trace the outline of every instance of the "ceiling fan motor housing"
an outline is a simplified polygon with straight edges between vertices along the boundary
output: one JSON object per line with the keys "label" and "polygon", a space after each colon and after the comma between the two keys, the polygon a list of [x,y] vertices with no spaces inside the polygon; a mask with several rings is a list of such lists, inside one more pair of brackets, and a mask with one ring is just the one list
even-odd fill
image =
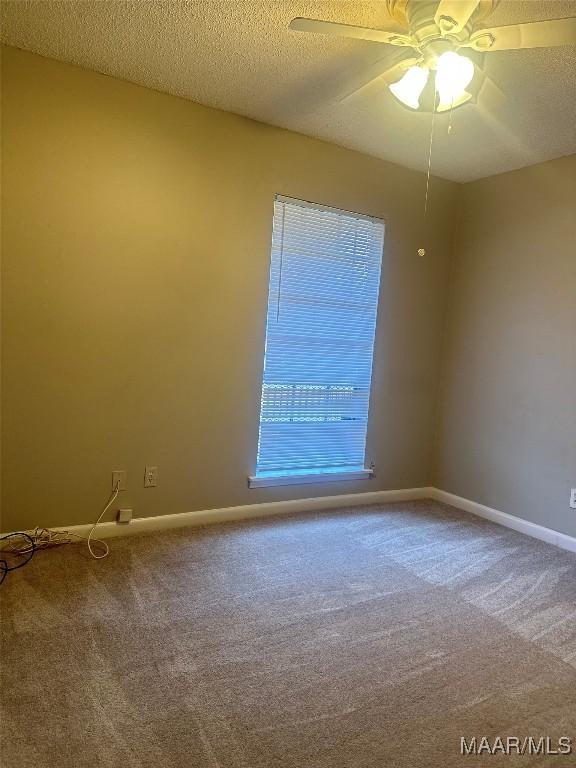
{"label": "ceiling fan motor housing", "polygon": [[401,25],[409,30],[418,43],[419,50],[426,53],[429,60],[439,55],[447,50],[453,50],[469,40],[475,25],[483,18],[491,14],[500,0],[481,0],[462,28],[458,30],[458,24],[448,16],[441,17],[439,25],[435,18],[439,4],[439,0],[387,0],[388,13]]}

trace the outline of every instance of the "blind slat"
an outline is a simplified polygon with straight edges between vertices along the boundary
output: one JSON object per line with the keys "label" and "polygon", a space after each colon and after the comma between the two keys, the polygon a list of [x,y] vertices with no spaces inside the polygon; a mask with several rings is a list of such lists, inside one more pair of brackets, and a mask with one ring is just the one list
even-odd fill
{"label": "blind slat", "polygon": [[384,222],[372,218],[277,196],[274,213],[265,356],[256,475],[264,475],[363,469],[364,461],[376,319],[384,234]]}

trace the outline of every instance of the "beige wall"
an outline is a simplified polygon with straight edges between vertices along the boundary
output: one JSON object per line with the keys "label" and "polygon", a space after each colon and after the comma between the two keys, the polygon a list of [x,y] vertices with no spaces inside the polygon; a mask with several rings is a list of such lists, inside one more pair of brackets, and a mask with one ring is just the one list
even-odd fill
{"label": "beige wall", "polygon": [[[315,495],[418,486],[429,484],[441,337],[456,185],[434,179],[429,230],[424,239],[421,229],[424,175],[344,149],[16,50],[3,50],[3,507],[2,529],[87,522],[95,518],[109,493],[112,469],[128,469],[130,491],[121,500],[143,516]],[[386,218],[387,226],[367,458],[377,464],[377,478],[371,481],[248,491],[245,478],[255,467],[273,200],[275,192]],[[159,465],[159,488],[142,489],[144,464]],[[420,260],[415,251],[424,243],[430,255]]]}
{"label": "beige wall", "polygon": [[569,508],[570,487],[576,487],[576,155],[465,185],[463,189],[462,212],[457,241],[445,351],[435,484],[443,489],[571,535],[576,535],[576,511]]}

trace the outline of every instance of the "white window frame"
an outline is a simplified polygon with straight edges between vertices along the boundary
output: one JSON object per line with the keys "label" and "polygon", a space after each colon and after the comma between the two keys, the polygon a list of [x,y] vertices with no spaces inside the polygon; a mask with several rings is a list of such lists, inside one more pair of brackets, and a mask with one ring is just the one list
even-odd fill
{"label": "white window frame", "polygon": [[[325,470],[321,472],[303,472],[299,474],[295,472],[284,475],[249,475],[248,480],[248,488],[259,488],[311,484],[321,484],[334,482],[368,480],[375,476],[373,463],[369,468],[345,470]],[[354,217],[376,221],[383,226],[383,248],[386,229],[386,220],[365,214],[358,213],[280,195],[275,195],[275,202],[287,202],[292,204],[301,205],[306,208],[316,208],[323,211],[329,211]],[[378,287],[378,303],[380,298],[380,291],[382,275],[382,268],[384,253],[381,254],[380,283]],[[370,380],[370,390],[368,410],[369,415],[372,398],[372,369]],[[375,335],[378,322],[378,309],[375,318]],[[270,284],[268,285],[267,314],[270,290]],[[374,361],[375,340],[373,341],[373,359]],[[261,405],[258,418],[261,418]]]}

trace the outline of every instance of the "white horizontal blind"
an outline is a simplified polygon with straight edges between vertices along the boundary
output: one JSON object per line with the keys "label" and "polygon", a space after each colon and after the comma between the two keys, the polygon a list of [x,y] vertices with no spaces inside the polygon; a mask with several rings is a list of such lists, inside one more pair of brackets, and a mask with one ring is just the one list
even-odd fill
{"label": "white horizontal blind", "polygon": [[365,447],[376,319],[385,226],[381,220],[277,196],[275,201],[264,371],[256,475],[262,477],[364,469]]}

